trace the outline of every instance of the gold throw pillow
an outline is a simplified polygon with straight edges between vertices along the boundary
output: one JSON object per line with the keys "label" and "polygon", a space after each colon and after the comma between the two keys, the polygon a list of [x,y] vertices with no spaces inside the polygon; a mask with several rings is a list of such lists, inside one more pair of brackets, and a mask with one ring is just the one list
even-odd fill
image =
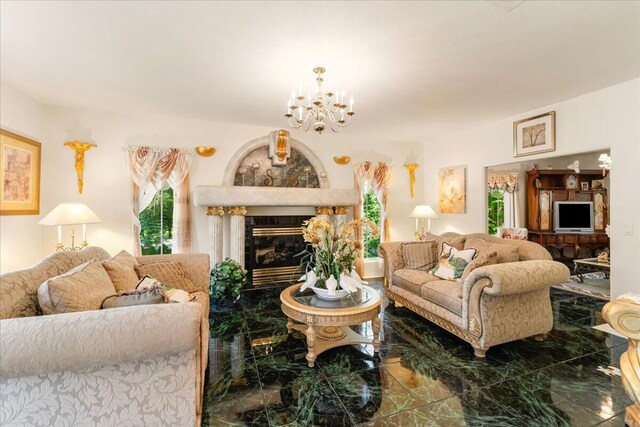
{"label": "gold throw pillow", "polygon": [[146,264],[137,265],[135,268],[139,278],[146,276],[148,276],[157,280],[164,285],[172,288],[181,289],[189,293],[195,292],[199,290],[193,282],[187,278],[184,270],[181,264],[175,261],[164,261],[160,262],[154,262]]}
{"label": "gold throw pillow", "polygon": [[110,278],[117,292],[122,292],[131,290],[135,288],[139,280],[135,268],[139,264],[134,256],[123,250],[111,259],[103,261],[102,264]]}
{"label": "gold throw pillow", "polygon": [[116,292],[115,288],[103,266],[96,259],[82,264],[63,274],[49,279],[40,285],[38,289],[38,300],[44,314],[54,314],[93,310],[99,310],[104,299]]}

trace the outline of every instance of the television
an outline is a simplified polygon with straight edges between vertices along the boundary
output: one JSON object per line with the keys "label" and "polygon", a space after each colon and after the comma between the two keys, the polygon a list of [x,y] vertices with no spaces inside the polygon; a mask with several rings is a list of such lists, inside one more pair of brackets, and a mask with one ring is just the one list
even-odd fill
{"label": "television", "polygon": [[594,233],[594,217],[593,202],[589,201],[556,201],[553,206],[554,210],[553,221],[554,219],[554,231],[564,233]]}

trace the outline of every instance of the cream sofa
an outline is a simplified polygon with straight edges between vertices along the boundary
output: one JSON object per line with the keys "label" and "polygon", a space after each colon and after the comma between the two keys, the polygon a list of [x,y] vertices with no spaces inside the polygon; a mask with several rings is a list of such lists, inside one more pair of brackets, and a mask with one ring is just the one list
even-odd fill
{"label": "cream sofa", "polygon": [[[403,255],[402,242],[389,242],[380,245],[379,252],[384,261],[384,291],[397,307],[406,307],[473,345],[475,356],[482,357],[491,346],[532,336],[541,340],[552,329],[553,319],[549,290],[552,285],[568,281],[570,271],[563,264],[553,261],[550,255],[542,246],[529,241],[505,240],[485,234],[470,234],[464,238],[475,237],[490,243],[519,246],[519,261],[485,266],[475,269],[463,283],[441,280],[424,271],[406,269]],[[448,233],[441,236],[445,240],[461,236],[454,233]]]}
{"label": "cream sofa", "polygon": [[36,291],[42,282],[92,259],[103,260],[111,257],[102,248],[90,247],[78,252],[62,252],[51,255],[29,269],[4,274],[0,278],[0,397],[0,426],[32,425],[200,425],[202,410],[204,373],[207,365],[208,339],[208,309],[209,257],[205,254],[150,256],[136,258],[140,264],[169,260],[181,262],[188,278],[201,289],[196,293],[197,303],[149,305],[41,316]]}

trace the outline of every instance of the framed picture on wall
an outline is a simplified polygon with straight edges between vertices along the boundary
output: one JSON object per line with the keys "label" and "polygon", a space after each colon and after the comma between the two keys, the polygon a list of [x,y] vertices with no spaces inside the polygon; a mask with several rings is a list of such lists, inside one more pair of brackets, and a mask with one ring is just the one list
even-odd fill
{"label": "framed picture on wall", "polygon": [[555,138],[555,110],[547,113],[513,122],[514,157],[518,157],[542,153],[555,151],[556,147]]}
{"label": "framed picture on wall", "polygon": [[466,212],[466,166],[456,166],[454,167],[444,168],[439,171],[438,182],[438,208],[440,213],[445,213],[458,214]]}
{"label": "framed picture on wall", "polygon": [[40,213],[40,190],[41,144],[22,136],[0,129],[0,154],[1,158],[0,173],[2,180],[0,187],[0,215],[36,215]]}
{"label": "framed picture on wall", "polygon": [[592,180],[592,189],[595,190],[599,190],[604,189],[604,180]]}

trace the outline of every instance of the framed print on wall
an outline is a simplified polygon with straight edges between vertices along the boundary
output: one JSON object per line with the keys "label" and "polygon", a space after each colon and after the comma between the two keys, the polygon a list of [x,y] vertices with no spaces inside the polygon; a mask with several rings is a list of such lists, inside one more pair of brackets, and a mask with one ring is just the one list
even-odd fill
{"label": "framed print on wall", "polygon": [[0,173],[2,180],[0,187],[0,215],[36,215],[40,213],[40,179],[41,157],[41,144],[37,142],[16,134],[0,129],[0,154],[1,158]]}
{"label": "framed print on wall", "polygon": [[456,166],[447,168],[440,169],[438,177],[438,208],[440,213],[445,213],[460,214],[466,212],[466,166]]}
{"label": "framed print on wall", "polygon": [[555,110],[547,113],[513,122],[514,142],[514,157],[524,156],[555,151],[556,147],[555,138]]}

